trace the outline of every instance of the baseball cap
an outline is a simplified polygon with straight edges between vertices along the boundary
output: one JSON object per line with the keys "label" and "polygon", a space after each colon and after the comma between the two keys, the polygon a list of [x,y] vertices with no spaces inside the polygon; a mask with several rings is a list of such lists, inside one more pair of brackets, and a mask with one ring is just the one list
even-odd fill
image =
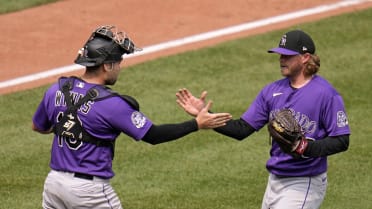
{"label": "baseball cap", "polygon": [[303,54],[307,53],[314,54],[315,52],[315,45],[312,39],[309,35],[304,32],[300,30],[294,30],[288,32],[281,37],[278,47],[268,50],[269,53],[275,53],[285,55],[292,55]]}

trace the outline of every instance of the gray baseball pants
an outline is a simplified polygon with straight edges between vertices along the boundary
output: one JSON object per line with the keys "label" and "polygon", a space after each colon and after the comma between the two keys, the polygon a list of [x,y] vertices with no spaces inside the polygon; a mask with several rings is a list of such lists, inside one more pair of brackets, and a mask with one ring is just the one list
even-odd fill
{"label": "gray baseball pants", "polygon": [[95,177],[91,180],[75,177],[74,173],[56,171],[51,169],[44,183],[43,200],[42,205],[44,209],[84,209],[88,208],[103,209],[122,209],[120,201],[117,195],[110,184],[109,180]]}
{"label": "gray baseball pants", "polygon": [[279,177],[273,174],[269,174],[268,182],[262,204],[262,209],[318,209],[323,201],[326,193],[327,183],[327,175],[328,174],[324,173],[319,175],[310,177]]}

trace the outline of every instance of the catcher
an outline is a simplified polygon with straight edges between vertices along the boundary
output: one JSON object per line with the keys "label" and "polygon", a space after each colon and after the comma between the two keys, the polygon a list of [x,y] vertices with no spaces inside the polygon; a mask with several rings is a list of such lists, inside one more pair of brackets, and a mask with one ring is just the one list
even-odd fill
{"label": "catcher", "polygon": [[[269,50],[268,52],[279,54],[280,69],[283,79],[274,82],[264,87],[250,106],[239,119],[229,121],[226,126],[214,129],[215,131],[238,140],[242,140],[267,125],[272,139],[272,145],[266,167],[269,173],[267,188],[262,201],[262,209],[318,209],[322,203],[325,196],[327,184],[327,156],[348,150],[350,130],[342,97],[329,82],[317,74],[320,67],[320,59],[315,53],[315,45],[311,37],[305,32],[298,30],[288,32],[281,37],[278,47]],[[204,106],[207,92],[203,92],[200,98],[196,98],[186,89],[182,89],[176,94],[178,104],[191,115],[197,115]]]}
{"label": "catcher", "polygon": [[45,181],[42,206],[46,209],[54,208],[63,209],[80,209],[85,208],[118,209],[122,208],[120,201],[113,188],[110,184],[110,180],[114,175],[112,167],[112,162],[114,155],[115,141],[121,132],[138,141],[143,141],[154,145],[174,140],[201,129],[214,128],[224,125],[231,117],[229,113],[220,113],[212,114],[208,113],[211,102],[201,111],[196,118],[182,123],[156,125],[140,111],[138,102],[132,97],[125,95],[121,95],[111,90],[107,85],[114,85],[119,75],[121,62],[123,54],[131,54],[138,50],[132,40],[114,26],[100,26],[95,29],[79,52],[75,62],[86,67],[84,74],[80,77],[62,77],[47,90],[33,117],[33,130],[43,133],[54,133],[51,152],[50,171]]}

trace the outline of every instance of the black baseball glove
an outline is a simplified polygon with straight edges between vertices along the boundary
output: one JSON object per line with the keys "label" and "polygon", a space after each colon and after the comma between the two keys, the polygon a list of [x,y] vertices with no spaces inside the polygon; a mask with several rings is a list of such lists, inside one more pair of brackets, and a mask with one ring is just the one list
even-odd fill
{"label": "black baseball glove", "polygon": [[274,113],[273,118],[269,121],[268,126],[268,130],[271,137],[280,147],[282,151],[293,156],[294,157],[298,158],[302,156],[307,146],[308,141],[304,135],[302,129],[300,125],[294,117],[292,112],[288,109],[284,109]]}

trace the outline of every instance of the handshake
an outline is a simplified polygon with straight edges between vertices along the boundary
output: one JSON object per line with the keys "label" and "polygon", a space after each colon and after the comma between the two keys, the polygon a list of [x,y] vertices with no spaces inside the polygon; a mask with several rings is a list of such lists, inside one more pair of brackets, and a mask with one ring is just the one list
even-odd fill
{"label": "handshake", "polygon": [[217,128],[226,125],[226,122],[232,119],[231,113],[212,113],[208,111],[212,106],[212,101],[204,102],[207,95],[206,91],[202,92],[200,98],[195,98],[190,91],[185,88],[179,90],[176,94],[177,99],[177,103],[180,107],[184,109],[184,111],[195,118],[198,124],[198,129],[206,129]]}

